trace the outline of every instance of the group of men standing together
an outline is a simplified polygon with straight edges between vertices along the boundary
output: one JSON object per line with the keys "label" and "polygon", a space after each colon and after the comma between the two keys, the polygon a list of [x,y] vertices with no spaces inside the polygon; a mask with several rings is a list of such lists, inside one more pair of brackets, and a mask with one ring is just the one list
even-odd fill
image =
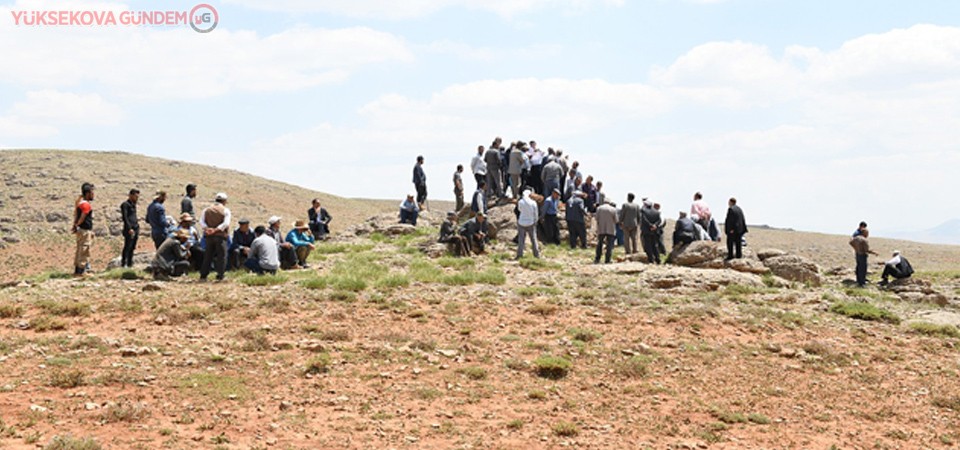
{"label": "group of men standing together", "polygon": [[[201,280],[206,280],[211,271],[216,271],[216,280],[224,280],[226,270],[247,269],[255,273],[275,273],[278,269],[308,268],[307,260],[317,241],[327,237],[332,216],[320,204],[319,199],[314,199],[307,213],[308,220],[298,220],[285,236],[281,230],[281,216],[269,217],[266,226],[261,225],[251,230],[249,219],[241,219],[231,237],[232,213],[227,206],[228,196],[224,193],[216,194],[213,203],[197,214],[194,205],[198,187],[190,183],[180,203],[181,212],[178,220],[167,214],[164,204],[168,198],[165,191],[157,191],[146,212],[145,222],[151,227],[150,235],[156,252],[150,267],[156,277],[180,276],[191,270],[199,271]],[[81,197],[77,200],[73,228],[77,236],[77,249],[74,263],[76,276],[83,276],[89,268],[90,247],[93,236],[93,210],[91,204],[95,194],[95,186],[85,182],[81,188]],[[140,231],[137,209],[141,192],[137,189],[130,189],[127,200],[120,205],[124,244],[121,257],[121,267],[133,267]]]}

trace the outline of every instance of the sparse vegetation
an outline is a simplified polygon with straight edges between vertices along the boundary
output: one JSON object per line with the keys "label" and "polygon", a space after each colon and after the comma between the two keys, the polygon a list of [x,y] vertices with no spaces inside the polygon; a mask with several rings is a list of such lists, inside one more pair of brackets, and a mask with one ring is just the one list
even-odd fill
{"label": "sparse vegetation", "polygon": [[830,311],[839,314],[856,319],[870,321],[878,321],[896,324],[900,324],[900,318],[892,312],[875,306],[869,303],[863,302],[839,302],[830,307]]}
{"label": "sparse vegetation", "polygon": [[321,353],[310,360],[306,365],[304,369],[304,374],[320,374],[328,372],[331,362],[331,356],[326,353]]}
{"label": "sparse vegetation", "polygon": [[960,338],[960,331],[955,326],[949,325],[941,325],[919,322],[909,324],[911,329],[921,334],[938,337]]}
{"label": "sparse vegetation", "polygon": [[55,370],[51,373],[49,381],[50,386],[68,389],[79,387],[84,385],[86,375],[84,371],[80,369],[72,369],[70,370]]}
{"label": "sparse vegetation", "polygon": [[561,379],[567,376],[572,368],[572,363],[568,360],[564,358],[555,356],[541,356],[534,361],[535,371],[541,377],[551,379]]}
{"label": "sparse vegetation", "polygon": [[573,437],[578,436],[580,432],[578,427],[574,423],[566,422],[561,421],[553,426],[552,431],[555,435],[562,437]]}
{"label": "sparse vegetation", "polygon": [[269,274],[263,274],[259,275],[255,274],[248,274],[238,277],[236,282],[250,286],[269,286],[285,284],[289,281],[289,276],[282,274],[271,275]]}
{"label": "sparse vegetation", "polygon": [[102,448],[98,441],[92,438],[74,438],[68,435],[59,435],[53,437],[43,448],[43,450],[101,450]]}

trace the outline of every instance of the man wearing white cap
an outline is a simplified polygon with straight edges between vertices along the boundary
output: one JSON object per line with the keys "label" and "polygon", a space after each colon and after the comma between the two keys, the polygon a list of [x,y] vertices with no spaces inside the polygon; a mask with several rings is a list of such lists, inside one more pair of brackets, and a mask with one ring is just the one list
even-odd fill
{"label": "man wearing white cap", "polygon": [[269,227],[265,233],[276,241],[280,254],[281,269],[285,270],[298,265],[297,255],[292,244],[285,241],[284,235],[281,230],[281,223],[282,217],[278,216],[273,216],[268,219]]}
{"label": "man wearing white cap", "polygon": [[905,257],[902,256],[900,250],[893,251],[893,257],[888,261],[878,263],[885,266],[882,275],[882,280],[879,285],[884,286],[888,284],[888,278],[892,276],[896,280],[908,278],[915,272],[912,267]]}
{"label": "man wearing white cap", "polygon": [[226,206],[228,196],[224,193],[218,193],[215,198],[215,204],[205,209],[201,215],[200,222],[206,241],[204,259],[200,269],[200,281],[205,281],[211,269],[211,263],[215,266],[218,281],[223,281],[226,268],[226,260],[228,252],[228,242],[231,219],[231,212]]}

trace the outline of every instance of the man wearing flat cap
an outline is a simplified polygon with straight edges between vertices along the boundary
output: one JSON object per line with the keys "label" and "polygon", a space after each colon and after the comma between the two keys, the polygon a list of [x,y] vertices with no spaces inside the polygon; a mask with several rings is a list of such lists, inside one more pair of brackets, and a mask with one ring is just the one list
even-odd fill
{"label": "man wearing flat cap", "polygon": [[248,259],[251,246],[256,237],[254,231],[250,229],[249,220],[244,218],[238,222],[239,226],[234,232],[229,251],[230,255],[230,260],[229,269],[234,270],[239,269],[245,260]]}
{"label": "man wearing flat cap", "polygon": [[477,212],[475,217],[469,220],[462,225],[459,230],[460,235],[467,239],[470,251],[479,255],[486,254],[485,247],[487,239],[488,225],[483,212]]}
{"label": "man wearing flat cap", "polygon": [[469,254],[469,245],[466,238],[458,234],[458,226],[457,213],[453,211],[448,211],[446,220],[442,224],[440,230],[440,234],[438,242],[447,244],[451,252],[456,256],[460,257]]}

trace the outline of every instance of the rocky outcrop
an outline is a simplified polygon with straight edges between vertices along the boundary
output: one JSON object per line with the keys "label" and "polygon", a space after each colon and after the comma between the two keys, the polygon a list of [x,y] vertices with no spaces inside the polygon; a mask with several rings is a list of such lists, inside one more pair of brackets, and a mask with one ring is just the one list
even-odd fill
{"label": "rocky outcrop", "polygon": [[[135,252],[133,260],[134,266],[138,268],[143,268],[149,265],[153,260],[155,255],[155,251],[144,251],[140,252]],[[117,257],[110,261],[107,266],[107,271],[121,267],[121,258]]]}
{"label": "rocky outcrop", "polygon": [[726,249],[722,247],[720,243],[709,241],[696,241],[687,245],[678,247],[671,252],[667,261],[680,266],[689,267],[697,267],[714,260],[722,260],[726,255]]}
{"label": "rocky outcrop", "polygon": [[771,249],[762,249],[757,252],[757,256],[761,261],[765,261],[771,258],[788,255],[788,253],[782,250],[776,249]]}
{"label": "rocky outcrop", "polygon": [[820,287],[823,281],[819,267],[811,261],[803,257],[796,255],[784,255],[782,256],[770,257],[762,262],[775,275],[787,280],[805,283],[809,283],[813,286]]}
{"label": "rocky outcrop", "polygon": [[407,224],[399,224],[398,214],[390,213],[380,214],[372,217],[361,223],[349,227],[342,233],[346,236],[364,236],[376,233],[395,236],[400,235],[412,234],[416,232],[416,228],[439,228],[440,223],[443,219],[440,214],[436,214],[429,211],[422,211],[418,218],[417,227]]}
{"label": "rocky outcrop", "polygon": [[933,289],[929,281],[913,278],[908,278],[892,281],[886,288],[899,296],[901,300],[916,303],[931,303],[941,306],[945,306],[949,303],[949,299],[943,294]]}

